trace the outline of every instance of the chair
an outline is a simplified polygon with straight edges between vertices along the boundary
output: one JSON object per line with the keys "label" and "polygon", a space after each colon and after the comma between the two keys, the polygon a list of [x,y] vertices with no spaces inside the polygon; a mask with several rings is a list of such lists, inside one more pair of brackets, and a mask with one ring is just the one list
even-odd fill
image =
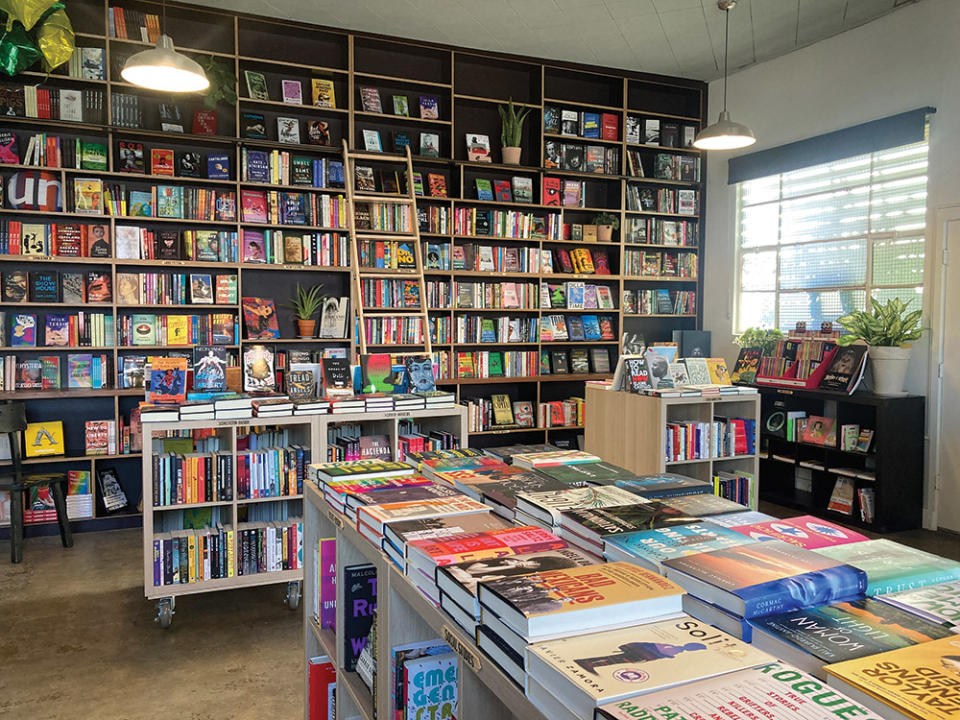
{"label": "chair", "polygon": [[62,544],[66,547],[73,547],[73,540],[66,509],[66,500],[67,476],[63,473],[32,474],[23,475],[21,460],[21,437],[27,426],[25,406],[22,402],[12,402],[0,405],[0,432],[7,435],[10,447],[13,473],[0,475],[0,491],[9,491],[11,496],[11,563],[21,563],[24,528],[23,505],[24,494],[29,489],[49,486],[53,496]]}

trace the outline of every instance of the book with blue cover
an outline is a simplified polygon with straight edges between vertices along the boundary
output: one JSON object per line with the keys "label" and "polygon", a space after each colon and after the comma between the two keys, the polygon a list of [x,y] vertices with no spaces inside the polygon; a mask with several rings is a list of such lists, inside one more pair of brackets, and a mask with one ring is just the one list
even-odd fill
{"label": "book with blue cover", "polygon": [[862,596],[867,587],[867,575],[862,570],[819,554],[781,541],[757,542],[666,560],[663,565],[666,576],[684,587],[690,594],[744,618],[755,618],[802,608],[855,599]]}
{"label": "book with blue cover", "polygon": [[268,183],[270,178],[268,153],[266,151],[248,150],[246,155],[247,165],[247,182],[257,182]]}
{"label": "book with blue cover", "polygon": [[626,560],[655,571],[660,572],[665,561],[756,542],[747,537],[728,529],[702,522],[619,534],[604,539],[604,554],[611,560]]}
{"label": "book with blue cover", "polygon": [[647,498],[670,498],[688,495],[713,494],[713,486],[705,482],[684,476],[671,473],[664,473],[655,475],[646,475],[633,479],[618,480],[616,484],[629,491]]}
{"label": "book with blue cover", "polygon": [[866,574],[868,581],[865,594],[873,596],[926,586],[960,579],[960,563],[945,558],[908,547],[886,539],[820,548],[816,552],[833,560],[854,566]]}
{"label": "book with blue cover", "polygon": [[207,156],[207,177],[210,179],[229,179],[230,173],[230,159],[228,155],[214,155],[212,154]]}
{"label": "book with blue cover", "polygon": [[867,598],[776,614],[750,620],[754,628],[753,645],[825,680],[823,665],[859,658],[954,635],[949,628],[928,621],[875,599]]}
{"label": "book with blue cover", "polygon": [[600,328],[598,316],[596,315],[589,314],[582,316],[582,320],[584,335],[586,340],[600,340],[602,337],[602,333]]}

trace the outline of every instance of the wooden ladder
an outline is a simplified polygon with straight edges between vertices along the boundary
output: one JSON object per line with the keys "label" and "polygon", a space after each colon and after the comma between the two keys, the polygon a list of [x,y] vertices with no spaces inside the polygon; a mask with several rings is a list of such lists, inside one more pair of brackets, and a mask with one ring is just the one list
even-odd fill
{"label": "wooden ladder", "polygon": [[[423,270],[422,250],[417,212],[416,196],[414,192],[412,158],[409,147],[405,147],[405,156],[350,150],[347,141],[343,139],[344,172],[348,203],[347,207],[351,240],[351,282],[358,336],[356,346],[361,354],[367,354],[368,350],[365,322],[367,317],[420,318],[423,342],[392,345],[398,350],[388,350],[391,355],[426,355],[432,359],[432,351],[427,290]],[[367,307],[364,303],[363,279],[417,280],[420,308]],[[406,193],[358,192],[356,188],[355,160],[366,160],[382,163],[406,164]],[[392,203],[409,206],[411,210],[411,232],[399,232],[356,229],[356,204],[358,203]],[[363,267],[360,263],[360,243],[368,240],[393,241],[409,241],[413,246],[415,270]],[[370,223],[375,225],[373,212]]]}

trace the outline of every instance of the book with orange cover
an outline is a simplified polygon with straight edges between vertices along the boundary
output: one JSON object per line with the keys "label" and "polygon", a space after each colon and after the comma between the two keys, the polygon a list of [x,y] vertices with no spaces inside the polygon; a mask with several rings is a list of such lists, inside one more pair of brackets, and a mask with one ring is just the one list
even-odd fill
{"label": "book with orange cover", "polygon": [[567,543],[555,535],[536,526],[523,526],[473,533],[466,533],[439,539],[425,539],[409,541],[407,545],[407,556],[411,563],[431,568],[430,575],[439,566],[491,557],[538,552],[566,547]]}
{"label": "book with orange cover", "polygon": [[489,512],[489,507],[464,495],[458,495],[453,497],[437,498],[426,500],[402,502],[362,507],[358,508],[358,524],[365,524],[374,531],[382,535],[385,523],[396,520],[404,520],[481,512]]}

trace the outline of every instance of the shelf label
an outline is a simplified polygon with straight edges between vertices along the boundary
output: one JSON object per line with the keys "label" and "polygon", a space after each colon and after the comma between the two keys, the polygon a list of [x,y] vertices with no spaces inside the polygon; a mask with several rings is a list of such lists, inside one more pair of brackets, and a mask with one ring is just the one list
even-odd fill
{"label": "shelf label", "polygon": [[445,624],[442,627],[442,635],[443,639],[464,661],[473,672],[477,673],[481,670],[482,664],[479,655],[472,648],[461,641],[455,631]]}
{"label": "shelf label", "polygon": [[342,516],[338,513],[333,510],[328,510],[327,514],[329,518],[338,529],[342,530],[344,527],[344,521]]}

